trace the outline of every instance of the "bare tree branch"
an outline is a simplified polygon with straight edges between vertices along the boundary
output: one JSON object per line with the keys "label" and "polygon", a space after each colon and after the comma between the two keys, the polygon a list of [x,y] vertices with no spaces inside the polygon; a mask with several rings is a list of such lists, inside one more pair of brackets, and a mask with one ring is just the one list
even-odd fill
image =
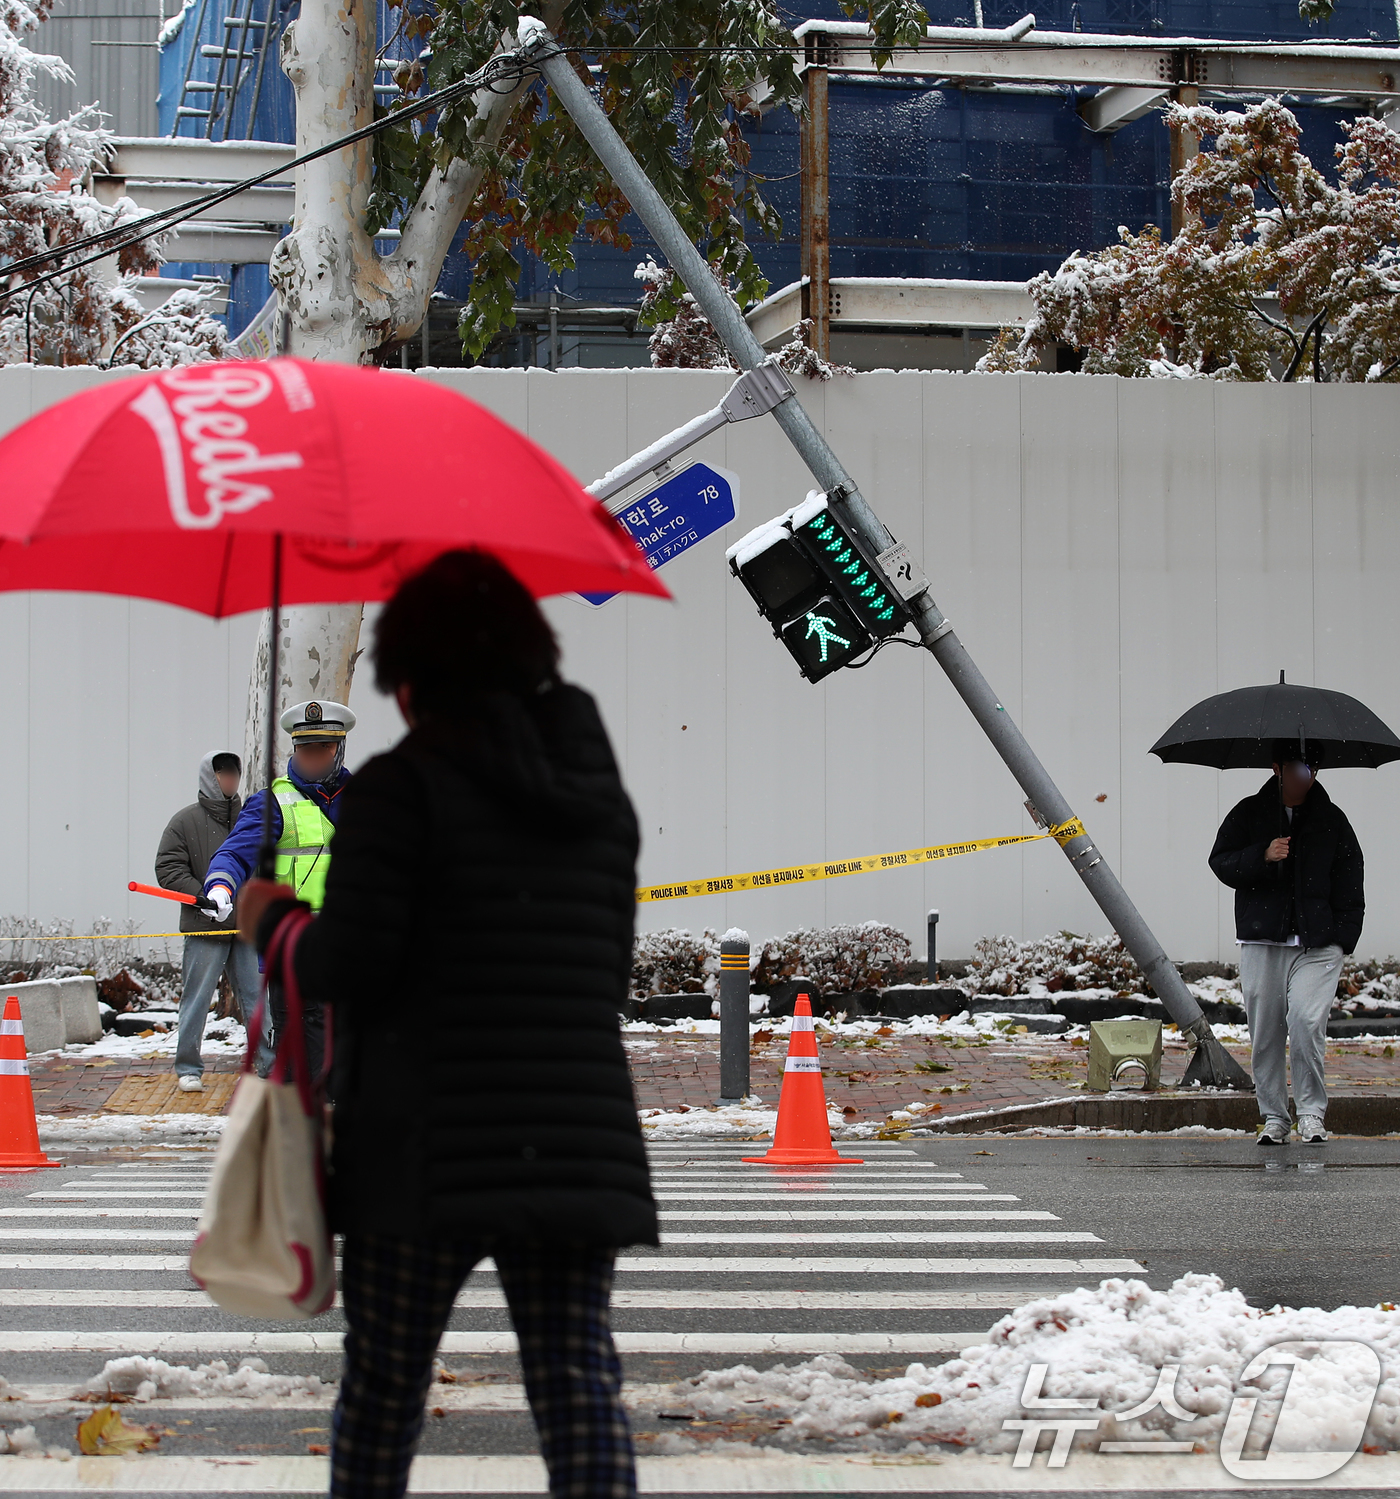
{"label": "bare tree branch", "polygon": [[1310,337],[1314,339],[1315,350],[1314,355],[1315,371],[1318,367],[1319,356],[1318,351],[1321,335],[1320,330],[1327,317],[1327,309],[1323,308],[1318,312],[1305,329],[1300,342],[1296,343],[1296,353],[1287,371],[1282,378],[1283,383],[1292,382],[1302,362]]}

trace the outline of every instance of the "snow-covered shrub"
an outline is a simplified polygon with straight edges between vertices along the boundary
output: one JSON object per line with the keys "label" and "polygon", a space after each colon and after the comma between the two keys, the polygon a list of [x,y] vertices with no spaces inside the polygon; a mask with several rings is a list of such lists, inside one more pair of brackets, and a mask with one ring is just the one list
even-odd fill
{"label": "snow-covered shrub", "polygon": [[129,1006],[120,999],[136,1000],[135,1007],[168,1001],[178,1002],[182,986],[178,949],[172,950],[172,938],[155,948],[148,943],[103,937],[114,932],[114,923],[108,918],[98,918],[85,929],[103,940],[84,941],[82,934],[74,936],[72,920],[44,921],[28,916],[0,916],[0,943],[0,979],[10,983],[64,978],[86,973],[96,977],[103,1000],[118,1010]]}
{"label": "snow-covered shrub", "polygon": [[635,999],[654,994],[715,992],[720,942],[711,928],[698,937],[685,929],[672,928],[637,935],[634,945],[630,992]]}
{"label": "snow-covered shrub", "polygon": [[1400,1011],[1400,967],[1392,957],[1383,961],[1358,959],[1350,956],[1344,960],[1336,1003],[1343,1012],[1386,1010]]}
{"label": "snow-covered shrub", "polygon": [[116,1014],[140,1007],[145,995],[145,985],[131,975],[128,969],[124,968],[111,976],[98,981],[98,990],[102,1002],[110,1006]]}
{"label": "snow-covered shrub", "polygon": [[856,925],[841,925],[824,929],[799,929],[763,943],[753,973],[753,986],[761,992],[799,974],[811,980],[823,993],[850,993],[877,988],[891,981],[893,969],[913,959],[909,938],[892,926],[873,920]]}
{"label": "snow-covered shrub", "polygon": [[1008,996],[1027,993],[1033,984],[1051,993],[1107,988],[1120,995],[1149,993],[1145,978],[1117,935],[1100,938],[1084,937],[1065,932],[1022,943],[1006,935],[980,939],[976,946],[961,986],[971,994]]}

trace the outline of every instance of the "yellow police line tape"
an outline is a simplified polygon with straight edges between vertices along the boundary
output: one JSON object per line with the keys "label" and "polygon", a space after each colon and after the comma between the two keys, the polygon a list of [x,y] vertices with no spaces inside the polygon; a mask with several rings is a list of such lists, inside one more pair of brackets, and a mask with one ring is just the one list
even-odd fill
{"label": "yellow police line tape", "polygon": [[219,931],[128,933],[83,934],[69,936],[0,936],[0,942],[74,942],[104,940],[129,940],[183,936],[197,936],[220,937],[238,935],[238,928]]}
{"label": "yellow police line tape", "polygon": [[[1087,832],[1078,817],[1042,833],[1030,835],[1016,835],[934,846],[927,846],[849,860],[785,867],[678,883],[636,888],[636,902],[643,903],[811,882],[937,861],[991,848],[997,848],[1054,838],[1061,846]],[[90,934],[67,937],[0,937],[0,942],[124,940],[186,936],[237,936],[237,929],[217,932],[171,932]]]}
{"label": "yellow police line tape", "polygon": [[660,901],[798,884],[932,862],[978,851],[1053,838],[1062,846],[1087,832],[1077,817],[1042,833],[992,838],[935,846],[928,846],[854,859],[786,867],[670,884],[637,888],[637,903]]}

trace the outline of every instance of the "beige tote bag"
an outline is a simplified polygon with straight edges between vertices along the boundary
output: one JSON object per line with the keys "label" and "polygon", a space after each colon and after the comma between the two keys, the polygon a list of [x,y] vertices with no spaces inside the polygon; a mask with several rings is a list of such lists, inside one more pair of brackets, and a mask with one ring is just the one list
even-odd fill
{"label": "beige tote bag", "polygon": [[282,921],[267,954],[266,971],[269,981],[280,966],[287,1020],[277,1039],[277,1058],[267,1080],[257,1077],[252,1068],[267,1002],[266,984],[258,1015],[249,1027],[248,1050],[199,1220],[189,1273],[221,1308],[241,1316],[280,1321],[312,1318],[329,1309],[335,1296],[334,1252],[325,1209],[325,1142],[323,1099],[307,1064],[301,1000],[292,961],[298,939],[311,915],[301,910]]}

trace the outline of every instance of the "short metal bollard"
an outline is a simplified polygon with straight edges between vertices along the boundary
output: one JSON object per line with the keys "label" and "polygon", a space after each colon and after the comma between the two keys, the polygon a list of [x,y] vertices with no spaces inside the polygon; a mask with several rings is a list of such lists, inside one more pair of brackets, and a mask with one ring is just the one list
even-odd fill
{"label": "short metal bollard", "polygon": [[720,1104],[736,1104],[749,1094],[750,1082],[750,943],[747,933],[735,928],[727,932],[721,942],[719,986],[720,1020]]}
{"label": "short metal bollard", "polygon": [[936,909],[929,909],[927,920],[927,979],[930,984],[935,984],[937,980],[936,932],[940,912]]}

